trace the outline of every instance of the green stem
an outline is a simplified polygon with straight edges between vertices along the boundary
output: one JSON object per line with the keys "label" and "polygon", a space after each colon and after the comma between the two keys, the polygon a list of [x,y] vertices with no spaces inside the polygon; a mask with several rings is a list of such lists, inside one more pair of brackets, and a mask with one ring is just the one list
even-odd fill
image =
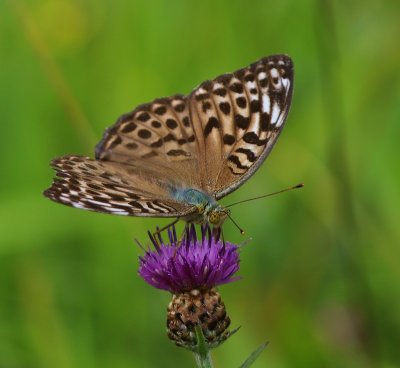
{"label": "green stem", "polygon": [[198,368],[213,368],[213,364],[212,362],[210,350],[209,350],[202,331],[201,327],[197,326],[196,325],[195,332],[196,330],[197,344],[197,351],[194,352],[195,358],[196,363]]}
{"label": "green stem", "polygon": [[195,357],[195,362],[196,360],[197,367],[202,368],[213,368],[213,366],[210,351],[209,351],[204,355],[202,355],[196,352],[194,353]]}

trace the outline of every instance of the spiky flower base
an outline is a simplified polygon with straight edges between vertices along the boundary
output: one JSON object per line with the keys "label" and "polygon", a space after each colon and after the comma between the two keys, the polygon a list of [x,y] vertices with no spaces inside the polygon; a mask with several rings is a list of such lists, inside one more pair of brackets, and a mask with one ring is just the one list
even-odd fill
{"label": "spiky flower base", "polygon": [[168,337],[178,346],[184,347],[195,352],[197,344],[196,332],[195,331],[196,326],[201,327],[206,343],[209,349],[216,347],[225,341],[230,335],[228,328],[230,324],[230,319],[226,312],[225,306],[216,288],[205,290],[201,290],[195,289],[188,292],[173,295],[172,300],[169,305],[167,311],[167,329]]}

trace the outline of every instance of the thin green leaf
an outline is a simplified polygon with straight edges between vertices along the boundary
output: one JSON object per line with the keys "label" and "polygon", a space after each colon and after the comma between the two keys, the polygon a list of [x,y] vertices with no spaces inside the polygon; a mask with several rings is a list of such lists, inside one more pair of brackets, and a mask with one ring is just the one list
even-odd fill
{"label": "thin green leaf", "polygon": [[242,326],[238,326],[238,327],[230,331],[228,336],[227,336],[226,340],[228,339],[235,334],[236,334],[241,327]]}
{"label": "thin green leaf", "polygon": [[251,366],[259,356],[266,347],[267,347],[268,343],[269,342],[265,342],[256,349],[246,360],[240,367],[241,368],[247,368]]}

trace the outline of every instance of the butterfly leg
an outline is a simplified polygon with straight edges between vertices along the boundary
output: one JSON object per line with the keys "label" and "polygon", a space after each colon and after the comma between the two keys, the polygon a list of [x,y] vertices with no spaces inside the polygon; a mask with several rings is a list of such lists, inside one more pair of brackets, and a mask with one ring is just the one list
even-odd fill
{"label": "butterfly leg", "polygon": [[177,253],[177,249],[182,245],[184,238],[185,240],[185,235],[187,238],[188,234],[188,227],[187,229],[188,224],[186,224],[186,225],[176,244],[173,255],[173,259],[175,259]]}
{"label": "butterfly leg", "polygon": [[178,216],[174,221],[161,228],[157,228],[155,232],[153,233],[153,237],[156,239],[160,237],[160,234],[164,231],[168,229],[177,223],[180,219]]}

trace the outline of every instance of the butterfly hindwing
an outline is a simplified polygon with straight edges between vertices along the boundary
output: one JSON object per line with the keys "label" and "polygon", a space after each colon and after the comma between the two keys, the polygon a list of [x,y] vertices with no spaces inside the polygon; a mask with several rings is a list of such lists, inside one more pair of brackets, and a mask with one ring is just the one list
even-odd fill
{"label": "butterfly hindwing", "polygon": [[191,207],[172,200],[169,195],[167,183],[148,171],[140,175],[134,174],[141,171],[138,167],[132,167],[115,163],[103,162],[85,157],[69,155],[55,159],[52,163],[57,175],[52,186],[43,193],[49,198],[63,204],[78,208],[112,214],[136,216],[169,217],[177,217],[183,214],[194,212]]}

